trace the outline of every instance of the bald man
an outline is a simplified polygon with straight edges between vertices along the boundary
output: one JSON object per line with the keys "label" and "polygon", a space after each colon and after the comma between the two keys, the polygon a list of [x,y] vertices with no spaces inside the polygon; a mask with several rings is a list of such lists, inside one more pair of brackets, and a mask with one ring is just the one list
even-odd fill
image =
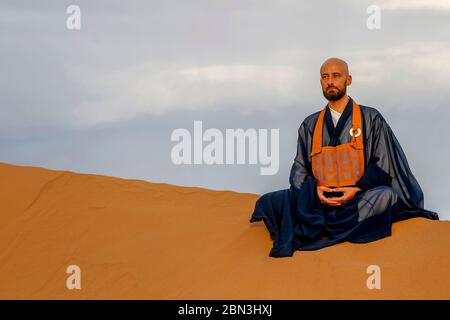
{"label": "bald man", "polygon": [[290,174],[290,188],[265,194],[257,200],[250,222],[254,222],[263,220],[273,241],[273,246],[269,255],[273,257],[281,257],[292,256],[296,250],[314,250],[345,241],[364,243],[390,236],[393,222],[414,217],[422,217],[438,220],[438,215],[434,212],[424,209],[422,190],[410,169],[404,152],[390,127],[377,109],[359,104],[347,95],[347,87],[351,85],[352,80],[347,63],[340,58],[329,58],[320,66],[320,82],[324,96],[328,102],[325,107],[305,118],[298,131],[297,152]]}

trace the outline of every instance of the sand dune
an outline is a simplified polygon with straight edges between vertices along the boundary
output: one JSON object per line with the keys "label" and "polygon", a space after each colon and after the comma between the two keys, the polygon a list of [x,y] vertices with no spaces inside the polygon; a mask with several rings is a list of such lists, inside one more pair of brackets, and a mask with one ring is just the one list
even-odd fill
{"label": "sand dune", "polygon": [[[394,224],[392,237],[368,244],[342,244],[312,252],[296,252],[292,258],[270,258],[271,239],[262,222],[252,224],[248,222],[258,195],[184,187],[95,175],[0,164],[0,299],[102,299],[106,298],[145,299],[307,299],[314,298],[337,299],[345,298],[368,299],[444,299],[450,299],[450,222],[413,219]],[[81,270],[81,290],[66,289],[66,267],[77,264]],[[366,285],[367,277],[366,268],[373,263],[381,267],[381,289],[369,290]]]}

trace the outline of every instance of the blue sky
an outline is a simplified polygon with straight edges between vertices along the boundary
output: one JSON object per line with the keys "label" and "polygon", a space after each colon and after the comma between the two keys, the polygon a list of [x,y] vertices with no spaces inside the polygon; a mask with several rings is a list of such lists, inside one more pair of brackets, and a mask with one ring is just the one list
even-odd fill
{"label": "blue sky", "polygon": [[[426,208],[437,212],[445,219],[450,219],[450,207],[445,200],[450,190],[448,128],[450,92],[450,1],[263,1],[199,1],[3,1],[0,5],[0,47],[2,58],[0,62],[0,161],[5,162],[193,186],[258,193],[287,188],[289,171],[294,157],[298,127],[303,119],[326,104],[319,85],[319,66],[327,57],[338,56],[348,61],[353,81],[348,93],[359,103],[377,108],[385,117],[402,145],[412,169],[424,191]],[[194,120],[202,120],[204,128],[259,128],[280,130],[280,169],[277,175],[261,176],[258,165],[203,165],[177,166],[172,163],[170,153],[173,146],[170,135],[177,128],[193,129]],[[66,7],[75,3],[81,8],[81,29],[74,31],[66,28]],[[377,5],[381,10],[381,29],[369,30],[366,25],[369,5]]]}

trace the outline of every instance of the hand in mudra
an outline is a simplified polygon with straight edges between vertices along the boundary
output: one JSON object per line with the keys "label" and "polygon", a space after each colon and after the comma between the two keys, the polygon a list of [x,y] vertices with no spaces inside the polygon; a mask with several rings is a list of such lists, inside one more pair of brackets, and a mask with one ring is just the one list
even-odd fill
{"label": "hand in mudra", "polygon": [[[331,188],[324,186],[317,186],[317,193],[320,201],[325,204],[332,206],[338,206],[342,204],[344,202],[349,201],[354,198],[355,194],[359,191],[361,191],[361,189],[357,187],[343,187]],[[342,196],[336,197],[326,197],[323,192],[342,192],[343,194]]]}

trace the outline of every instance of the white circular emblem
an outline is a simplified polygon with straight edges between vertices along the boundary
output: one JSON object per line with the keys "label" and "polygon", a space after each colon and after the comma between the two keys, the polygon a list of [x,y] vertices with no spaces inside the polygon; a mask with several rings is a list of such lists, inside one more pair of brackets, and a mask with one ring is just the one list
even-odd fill
{"label": "white circular emblem", "polygon": [[353,128],[352,127],[349,131],[349,134],[353,137],[357,137],[361,135],[361,129],[359,128],[357,128],[356,133],[355,133]]}

